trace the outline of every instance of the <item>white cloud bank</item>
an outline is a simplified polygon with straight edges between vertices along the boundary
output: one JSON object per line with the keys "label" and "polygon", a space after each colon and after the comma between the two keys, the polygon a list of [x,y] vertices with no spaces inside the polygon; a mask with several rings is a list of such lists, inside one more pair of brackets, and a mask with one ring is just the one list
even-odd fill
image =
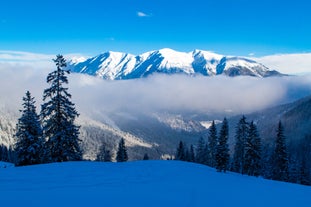
{"label": "white cloud bank", "polygon": [[53,58],[53,56],[51,55],[39,54],[26,52],[16,51],[12,51],[0,50],[0,60],[1,62],[6,61],[11,62],[11,61],[15,62],[28,61],[47,61]]}
{"label": "white cloud bank", "polygon": [[246,113],[252,112],[283,103],[311,94],[311,77],[295,77],[267,78],[263,79],[248,77],[240,77],[232,78],[223,76],[213,77],[190,77],[182,75],[175,75],[171,76],[163,75],[158,75],[152,76],[146,79],[141,79],[122,81],[104,81],[100,79],[84,75],[73,74],[70,79],[77,103],[81,107],[82,111],[94,112],[103,111],[110,112],[117,111],[153,111],[162,110],[193,111],[202,112],[202,113],[231,111],[233,114]]}
{"label": "white cloud bank", "polygon": [[300,75],[303,74],[311,74],[311,53],[302,53],[300,54],[283,54],[267,56],[262,57],[258,58],[251,57],[251,59],[253,59],[267,66],[268,68],[280,71],[281,73],[290,74]]}
{"label": "white cloud bank", "polygon": [[[13,65],[21,64],[22,65],[32,65],[34,69],[35,68],[42,67],[49,67],[53,66],[53,62],[52,61],[55,57],[55,55],[47,54],[43,54],[26,52],[16,51],[12,51],[0,50],[0,62],[1,64],[6,63]],[[78,59],[83,57],[83,55],[79,54],[67,54],[65,55],[67,59]]]}

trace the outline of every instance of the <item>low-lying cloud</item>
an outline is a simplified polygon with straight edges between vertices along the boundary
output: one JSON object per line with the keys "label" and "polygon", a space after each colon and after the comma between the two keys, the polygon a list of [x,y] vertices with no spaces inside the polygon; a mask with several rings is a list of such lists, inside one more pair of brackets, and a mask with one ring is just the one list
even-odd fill
{"label": "low-lying cloud", "polygon": [[[249,77],[241,77],[231,78],[223,76],[211,77],[192,77],[181,75],[155,75],[148,78],[119,81],[106,81],[98,78],[80,74],[71,74],[69,77],[69,90],[80,113],[89,116],[96,114],[106,115],[105,113],[121,112],[168,111],[193,111],[205,113],[212,112],[221,112],[230,111],[234,114],[247,113],[284,103],[310,94],[311,90],[311,77],[307,76],[272,78],[261,79]],[[53,70],[54,66],[39,67],[39,66],[3,63],[0,63],[0,102],[2,107],[7,107],[13,110],[21,109],[22,98],[27,90],[30,90],[37,100],[39,110],[39,106],[42,102],[42,96],[43,90],[50,86],[45,82],[47,74]]]}
{"label": "low-lying cloud", "polygon": [[282,54],[266,56],[258,58],[251,58],[265,65],[271,69],[276,70],[277,70],[282,73],[289,74],[294,74],[298,75],[305,74],[311,74],[311,53],[303,53],[299,54]]}
{"label": "low-lying cloud", "polygon": [[308,77],[294,77],[272,78],[261,79],[249,77],[241,77],[231,78],[223,76],[213,77],[192,77],[181,75],[174,75],[170,76],[164,75],[158,75],[152,76],[146,79],[141,79],[122,81],[104,81],[100,79],[88,76],[74,74],[71,78],[73,88],[77,101],[81,107],[87,107],[82,110],[86,110],[105,111],[109,112],[118,111],[168,111],[172,110],[177,111],[218,112],[230,111],[235,114],[240,113],[247,113],[259,110],[297,99],[311,93],[311,79]]}

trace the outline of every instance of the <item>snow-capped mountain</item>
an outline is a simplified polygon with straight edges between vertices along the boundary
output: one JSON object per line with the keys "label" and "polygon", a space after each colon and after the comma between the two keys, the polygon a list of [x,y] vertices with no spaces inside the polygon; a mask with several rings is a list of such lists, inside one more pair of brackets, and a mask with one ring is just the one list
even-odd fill
{"label": "snow-capped mountain", "polygon": [[131,54],[116,52],[107,52],[83,61],[78,61],[75,59],[69,62],[68,66],[71,71],[79,73],[83,73],[99,77],[110,80],[131,79],[146,77],[151,74],[155,73],[174,74],[178,73],[179,74],[213,76],[223,74],[229,76],[236,76],[243,75],[247,76],[264,77],[282,75],[278,72],[270,69],[259,63],[249,59],[241,57],[230,57],[221,55],[206,51],[197,50],[187,53],[175,51],[171,49],[166,48],[164,49],[149,52],[136,56]]}

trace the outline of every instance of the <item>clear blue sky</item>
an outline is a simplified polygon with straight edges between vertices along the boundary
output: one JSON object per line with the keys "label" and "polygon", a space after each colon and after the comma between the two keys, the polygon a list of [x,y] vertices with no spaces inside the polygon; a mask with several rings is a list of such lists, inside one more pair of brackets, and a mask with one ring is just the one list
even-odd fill
{"label": "clear blue sky", "polygon": [[46,53],[79,53],[93,55],[109,50],[128,52],[135,54],[166,47],[181,51],[189,51],[196,49],[211,50],[222,54],[245,55],[252,53],[258,56],[281,53],[311,52],[311,2],[307,0],[284,1],[278,0],[52,0],[12,0],[0,2],[0,50],[13,50]]}

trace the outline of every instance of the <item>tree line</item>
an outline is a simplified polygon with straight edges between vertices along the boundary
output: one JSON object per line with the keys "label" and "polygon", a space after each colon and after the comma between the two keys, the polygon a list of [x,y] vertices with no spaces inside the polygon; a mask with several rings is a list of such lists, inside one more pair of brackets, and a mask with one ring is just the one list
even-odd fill
{"label": "tree line", "polygon": [[311,145],[305,140],[301,141],[300,149],[304,150],[304,154],[301,159],[299,159],[289,153],[286,141],[283,124],[279,120],[275,136],[275,140],[272,147],[269,148],[265,147],[265,151],[263,152],[262,140],[258,132],[256,124],[252,121],[247,123],[245,115],[242,117],[237,124],[235,130],[234,143],[232,153],[230,153],[228,141],[229,133],[228,120],[224,118],[218,135],[215,122],[213,121],[209,129],[207,140],[202,137],[200,137],[196,146],[191,145],[188,148],[185,143],[180,141],[177,149],[175,159],[185,161],[200,163],[217,169],[217,171],[222,172],[230,171],[248,175],[251,176],[261,176],[268,179],[298,183],[306,185],[311,185],[311,177],[310,166],[306,163],[310,161],[310,153]]}

